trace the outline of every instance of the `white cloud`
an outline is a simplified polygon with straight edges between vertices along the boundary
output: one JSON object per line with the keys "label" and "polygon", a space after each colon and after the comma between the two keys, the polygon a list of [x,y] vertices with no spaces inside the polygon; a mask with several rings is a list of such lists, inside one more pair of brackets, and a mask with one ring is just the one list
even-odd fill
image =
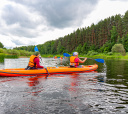
{"label": "white cloud", "polygon": [[54,0],[42,0],[38,0],[34,1],[28,0],[27,1],[21,0],[3,0],[5,1],[0,1],[0,24],[1,28],[0,31],[0,40],[4,45],[4,46],[9,48],[12,47],[27,45],[33,45],[42,44],[50,40],[54,40],[60,37],[62,37],[71,33],[78,28],[90,26],[92,23],[97,24],[102,18],[102,20],[109,17],[110,16],[118,14],[124,15],[127,10],[128,10],[127,7],[128,1],[123,0],[78,0],[60,0],[62,1]]}
{"label": "white cloud", "polygon": [[82,25],[86,26],[90,26],[92,23],[97,24],[100,20],[104,20],[104,19],[115,15],[118,14],[124,15],[127,10],[128,10],[127,5],[128,5],[128,1],[114,0],[99,0],[99,1],[93,12],[91,12],[89,16],[84,20],[84,24]]}

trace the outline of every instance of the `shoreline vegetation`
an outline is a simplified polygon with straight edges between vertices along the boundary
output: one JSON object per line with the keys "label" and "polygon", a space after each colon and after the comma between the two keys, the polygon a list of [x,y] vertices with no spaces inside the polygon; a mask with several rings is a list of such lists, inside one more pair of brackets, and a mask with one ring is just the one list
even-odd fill
{"label": "shoreline vegetation", "polygon": [[[127,52],[124,56],[122,53],[115,53],[111,52],[107,53],[99,53],[92,50],[91,52],[90,50],[87,54],[83,54],[81,53],[80,52],[79,57],[83,58],[87,57],[88,58],[92,58],[96,59],[98,58],[105,59],[109,59],[124,60],[128,60],[128,54]],[[6,58],[13,58],[11,59],[18,58],[28,58],[35,52],[30,52],[25,50],[21,50],[9,49],[0,48],[0,61],[1,63],[4,62],[5,57]],[[64,57],[63,54],[54,54],[56,55],[50,54],[42,54],[40,55],[44,58],[51,58],[58,57],[56,58]],[[71,53],[68,54],[72,55]]]}
{"label": "shoreline vegetation", "polygon": [[[95,58],[108,59],[124,60],[128,60],[128,31],[127,27],[128,17],[128,10],[127,12],[126,10],[125,15],[120,15],[120,14],[113,16],[110,17],[100,21],[95,25],[93,24],[89,27],[79,28],[75,31],[74,32],[59,38],[55,40],[48,41],[43,44],[38,44],[37,46],[40,51],[41,56],[46,58],[47,57],[54,57],[56,56],[58,58],[62,56],[64,58],[63,53],[69,53],[71,56],[73,51],[75,51],[79,53],[79,57]],[[0,41],[0,62],[4,62],[4,58],[13,58],[30,57],[31,54],[32,56],[35,46],[35,45],[24,46],[18,47],[12,49],[8,49],[4,48],[4,46]]]}
{"label": "shoreline vegetation", "polygon": [[[72,56],[72,52],[76,51],[79,53],[79,57],[95,58],[108,59],[124,60],[128,60],[128,31],[127,27],[128,19],[128,10],[127,12],[126,10],[125,15],[120,15],[120,14],[113,16],[110,17],[100,21],[95,25],[94,23],[89,27],[79,28],[75,31],[63,37],[59,37],[58,39],[45,42],[44,44],[38,44],[37,46],[40,51],[41,56],[44,57],[52,57],[56,56],[58,58],[62,56],[63,58],[63,53],[68,53]],[[0,62],[5,60],[3,59],[6,58],[10,58],[29,57],[33,53],[35,46],[35,45],[24,46],[18,47],[11,49],[5,49],[3,44],[0,41]]]}
{"label": "shoreline vegetation", "polygon": [[[98,59],[98,58],[103,59],[107,59],[122,60],[128,60],[128,54],[127,54],[124,56],[119,53],[116,53],[112,55],[105,54],[103,53],[99,53],[101,54],[92,55],[80,54],[79,57],[81,58],[85,58],[85,57],[89,58]],[[27,56],[29,55],[25,56],[10,55],[2,53],[0,53],[0,63],[3,63],[5,58],[10,58],[14,59],[19,58],[29,58],[30,56],[31,55]],[[57,54],[59,55],[44,54],[45,55],[40,55],[44,58],[54,58],[56,56],[58,58],[62,57],[60,56],[64,57],[62,53],[62,55],[60,54],[61,55]],[[70,55],[72,55],[71,53]]]}
{"label": "shoreline vegetation", "polygon": [[4,62],[5,57],[6,58],[16,58],[25,57],[29,57],[33,52],[26,51],[24,50],[20,50],[10,49],[0,48],[0,61],[1,63]]}

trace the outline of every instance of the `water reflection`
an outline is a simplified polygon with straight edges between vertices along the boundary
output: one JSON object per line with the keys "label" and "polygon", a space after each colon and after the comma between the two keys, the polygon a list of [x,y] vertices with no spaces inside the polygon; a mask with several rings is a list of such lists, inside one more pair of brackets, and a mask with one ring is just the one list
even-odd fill
{"label": "water reflection", "polygon": [[[39,109],[46,113],[45,111],[49,112],[50,114],[51,110],[51,109],[50,108],[46,109],[45,107],[51,106],[49,107],[54,108],[52,110],[55,114],[56,111],[63,112],[64,109],[66,114],[69,111],[71,111],[71,113],[82,112],[79,109],[89,112],[90,112],[89,109],[88,105],[83,104],[79,98],[83,92],[82,91],[82,87],[83,89],[85,88],[81,86],[83,78],[78,74],[73,74],[71,75],[54,75],[44,76],[24,77],[18,77],[3,78],[1,79],[1,83],[3,83],[1,93],[5,95],[2,98],[4,109],[0,111],[2,111],[6,110],[10,112],[10,111],[14,112],[15,111],[19,113],[21,111],[25,112],[26,111],[30,113],[32,111],[38,111]],[[6,106],[6,102],[7,103],[13,106],[9,108],[10,107]],[[14,110],[15,108],[16,107],[21,110]],[[6,99],[11,99],[9,100]]]}
{"label": "water reflection", "polygon": [[[50,114],[54,113],[56,114],[65,113],[69,114],[76,113],[74,114],[81,113],[88,113],[86,114],[95,113],[106,113],[108,114],[115,113],[119,114],[124,113],[128,113],[128,61],[123,61],[105,60],[105,64],[97,63],[99,67],[96,72],[86,73],[61,74],[53,75],[26,77],[0,77],[0,100],[1,98],[0,106],[0,114],[11,113],[15,114],[19,113],[23,113]],[[54,60],[53,58],[42,58],[45,66],[68,65],[69,62],[67,58],[62,60],[58,59]],[[93,64],[96,62],[88,60],[85,64]],[[11,67],[12,65],[11,63],[6,67]],[[16,64],[17,60],[13,63]],[[3,67],[3,65],[0,66]],[[27,64],[27,60],[26,61]]]}
{"label": "water reflection", "polygon": [[28,85],[31,89],[30,90],[32,91],[28,92],[32,94],[32,95],[37,96],[39,93],[43,91],[43,86],[39,86],[41,87],[37,86],[41,84],[39,83],[41,83],[47,79],[48,75],[44,76],[37,76],[28,78],[27,85],[28,83]]}

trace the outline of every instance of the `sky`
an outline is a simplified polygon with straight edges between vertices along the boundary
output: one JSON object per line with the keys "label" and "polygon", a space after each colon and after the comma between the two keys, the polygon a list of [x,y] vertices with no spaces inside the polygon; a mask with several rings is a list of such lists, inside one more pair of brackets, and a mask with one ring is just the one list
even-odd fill
{"label": "sky", "polygon": [[66,35],[71,34],[71,33],[79,28],[84,28],[90,26],[91,26],[92,23],[97,24],[100,20],[104,20],[106,18],[113,16],[117,14],[125,15],[125,13],[128,9],[128,0],[1,0],[0,3],[0,41],[4,46],[6,48],[13,48],[23,46],[34,45],[43,44],[48,41],[55,40]]}

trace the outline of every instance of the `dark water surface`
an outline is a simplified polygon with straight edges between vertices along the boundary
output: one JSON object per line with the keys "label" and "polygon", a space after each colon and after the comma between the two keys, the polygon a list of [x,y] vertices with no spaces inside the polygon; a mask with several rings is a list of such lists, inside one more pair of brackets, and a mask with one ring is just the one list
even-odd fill
{"label": "dark water surface", "polygon": [[[23,77],[0,77],[0,114],[123,114],[128,113],[128,61],[105,60],[104,64],[96,62],[92,60],[88,60],[85,64],[89,64],[98,63],[99,67],[96,72],[85,73],[63,74],[51,75],[41,76],[37,76],[29,77],[31,76]],[[22,58],[18,59],[6,59],[4,64],[0,64],[0,68],[19,68],[27,66],[28,58]],[[42,65],[49,66],[64,65],[68,65],[69,60],[65,59],[62,61],[51,58],[46,58],[48,59],[43,58],[43,62]]]}

